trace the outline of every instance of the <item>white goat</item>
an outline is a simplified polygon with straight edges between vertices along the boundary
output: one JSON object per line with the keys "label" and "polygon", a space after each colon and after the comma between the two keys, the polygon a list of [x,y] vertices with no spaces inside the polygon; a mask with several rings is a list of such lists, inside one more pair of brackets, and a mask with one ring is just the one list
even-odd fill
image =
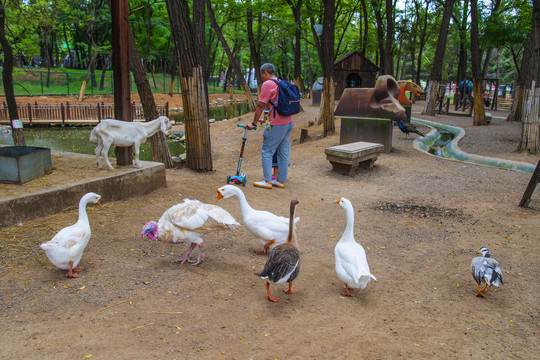
{"label": "white goat", "polygon": [[153,135],[160,130],[166,133],[171,127],[169,120],[165,115],[148,122],[132,122],[109,119],[105,119],[92,130],[90,134],[90,141],[94,142],[98,142],[95,152],[96,156],[98,169],[102,169],[100,156],[103,155],[107,168],[112,171],[113,168],[108,158],[108,152],[111,145],[124,147],[133,146],[134,150],[134,166],[138,168],[142,167],[139,161],[139,149],[141,144],[149,137]]}

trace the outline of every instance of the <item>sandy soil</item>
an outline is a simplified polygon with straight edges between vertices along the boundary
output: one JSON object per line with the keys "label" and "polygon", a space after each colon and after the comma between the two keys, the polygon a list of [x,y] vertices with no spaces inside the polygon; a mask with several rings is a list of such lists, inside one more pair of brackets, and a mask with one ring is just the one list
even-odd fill
{"label": "sandy soil", "polygon": [[[339,143],[339,120],[336,133],[322,139],[320,126],[309,127],[309,142],[293,141],[289,179],[284,189],[265,190],[252,187],[252,182],[261,179],[260,150],[262,131],[249,132],[242,170],[247,173],[249,185],[242,188],[252,206],[286,216],[290,199],[299,198],[297,213],[301,218],[297,233],[302,253],[302,268],[295,285],[298,295],[283,294],[286,285],[272,287],[273,294],[282,298],[277,304],[267,300],[263,281],[255,275],[264,265],[265,257],[253,253],[261,244],[245,229],[206,234],[204,262],[197,266],[170,262],[186,252],[187,244],[169,245],[138,238],[144,222],[158,219],[166,209],[188,197],[216,205],[216,192],[235,171],[243,132],[235,126],[239,118],[211,124],[214,172],[201,173],[185,169],[167,171],[168,186],[145,196],[88,207],[93,236],[82,257],[82,278],[68,279],[48,261],[38,244],[49,240],[58,230],[74,222],[78,214],[74,209],[0,230],[0,314],[5,336],[0,343],[0,359],[52,358],[57,359],[95,358],[100,359],[345,359],[538,359],[540,326],[538,317],[540,285],[536,277],[540,270],[540,193],[537,189],[527,210],[517,206],[532,174],[461,163],[434,157],[412,149],[413,137],[407,138],[395,127],[392,153],[381,155],[371,170],[359,170],[354,178],[333,173],[323,150]],[[378,279],[351,299],[343,296],[342,284],[334,271],[334,247],[345,229],[344,210],[334,202],[342,196],[350,199],[355,209],[355,236],[365,249],[371,270]],[[464,151],[536,164],[538,156],[514,153],[520,134],[520,125],[494,118],[488,127],[473,127],[471,118],[436,116],[433,120],[464,127],[468,133],[460,144]],[[502,266],[505,284],[499,289],[489,289],[485,299],[475,297],[476,285],[469,271],[470,261],[481,246],[487,246]],[[295,117],[294,139],[318,111],[305,100],[305,112]],[[232,198],[217,202],[240,221],[239,202]],[[240,121],[247,124],[252,115],[244,115]]]}

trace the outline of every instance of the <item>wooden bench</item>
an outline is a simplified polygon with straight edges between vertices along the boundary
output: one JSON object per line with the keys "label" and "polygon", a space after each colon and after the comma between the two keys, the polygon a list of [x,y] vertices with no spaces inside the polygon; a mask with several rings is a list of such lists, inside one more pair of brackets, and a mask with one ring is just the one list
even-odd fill
{"label": "wooden bench", "polygon": [[333,166],[333,170],[343,175],[354,176],[356,167],[368,169],[372,167],[378,156],[384,149],[383,145],[378,143],[364,142],[360,141],[341,145],[333,146],[325,149],[325,153],[328,159]]}

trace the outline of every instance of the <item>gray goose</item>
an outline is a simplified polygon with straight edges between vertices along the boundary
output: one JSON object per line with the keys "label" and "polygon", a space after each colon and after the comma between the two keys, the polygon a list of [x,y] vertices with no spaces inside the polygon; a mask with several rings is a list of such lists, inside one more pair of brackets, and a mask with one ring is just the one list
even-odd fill
{"label": "gray goose", "polygon": [[293,282],[299,273],[299,263],[301,254],[299,250],[294,225],[295,208],[298,203],[298,199],[293,199],[290,204],[289,232],[286,242],[273,248],[270,253],[262,271],[258,276],[266,280],[266,286],[267,294],[269,301],[278,302],[280,298],[274,297],[270,294],[270,282],[277,285],[288,281],[289,285],[289,289],[283,291],[288,294],[294,294],[298,292],[292,288]]}
{"label": "gray goose", "polygon": [[[491,258],[491,254],[488,248],[482,246],[475,254],[482,254],[482,257],[474,257],[471,263],[471,272],[475,280],[478,284],[478,291],[476,296],[481,297],[485,297],[481,292],[486,292],[489,285],[493,285],[499,287],[499,283],[503,285],[503,279],[501,269],[499,263],[495,259]],[[481,285],[484,280],[485,286],[482,290]]]}

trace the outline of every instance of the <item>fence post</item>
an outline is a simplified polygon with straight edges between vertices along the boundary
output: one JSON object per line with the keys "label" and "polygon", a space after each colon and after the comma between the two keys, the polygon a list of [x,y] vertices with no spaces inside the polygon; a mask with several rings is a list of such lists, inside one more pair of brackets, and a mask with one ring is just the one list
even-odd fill
{"label": "fence post", "polygon": [[29,123],[31,127],[32,124],[32,108],[30,103],[27,103],[28,111]]}
{"label": "fence post", "polygon": [[136,117],[135,116],[134,114],[136,110],[135,103],[135,101],[132,102],[131,115],[131,121],[134,121]]}
{"label": "fence post", "polygon": [[169,117],[169,103],[167,100],[166,105],[166,116]]}
{"label": "fence post", "polygon": [[101,107],[99,101],[97,104],[98,123],[98,125],[101,121]]}
{"label": "fence post", "polygon": [[66,105],[66,117],[67,119],[71,119],[71,111],[70,104],[67,100]]}
{"label": "fence post", "polygon": [[65,104],[61,103],[60,106],[62,122],[63,127],[65,124],[65,110],[64,105]]}

